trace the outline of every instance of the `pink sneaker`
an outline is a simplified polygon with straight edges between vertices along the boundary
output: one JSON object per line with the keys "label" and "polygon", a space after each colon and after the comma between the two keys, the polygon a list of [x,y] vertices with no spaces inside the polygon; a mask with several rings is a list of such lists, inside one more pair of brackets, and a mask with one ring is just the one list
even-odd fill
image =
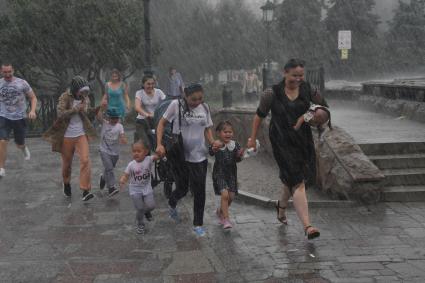
{"label": "pink sneaker", "polygon": [[231,223],[228,219],[224,219],[223,224],[223,229],[231,229],[233,227]]}
{"label": "pink sneaker", "polygon": [[216,215],[219,220],[219,224],[222,225],[224,224],[224,219],[221,213],[219,208],[217,208],[216,213]]}

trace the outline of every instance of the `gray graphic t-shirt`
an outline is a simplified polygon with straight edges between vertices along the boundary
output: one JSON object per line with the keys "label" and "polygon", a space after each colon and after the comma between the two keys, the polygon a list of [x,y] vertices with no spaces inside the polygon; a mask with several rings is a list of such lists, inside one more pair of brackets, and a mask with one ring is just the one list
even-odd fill
{"label": "gray graphic t-shirt", "polygon": [[142,162],[138,162],[134,160],[130,162],[125,170],[125,174],[129,174],[129,194],[132,195],[138,194],[147,195],[153,193],[151,182],[151,176],[152,172],[151,168],[152,166],[153,160],[152,156],[146,156]]}
{"label": "gray graphic t-shirt", "polygon": [[117,123],[115,125],[111,125],[108,121],[104,120],[103,123],[101,133],[101,138],[100,151],[104,152],[111,155],[119,155],[119,138],[121,134],[124,134],[124,129],[122,125],[123,124]]}
{"label": "gray graphic t-shirt", "polygon": [[0,81],[0,116],[6,118],[10,120],[18,120],[26,118],[26,109],[27,107],[26,102],[26,98],[32,90],[28,83],[24,80],[16,77],[15,76],[11,82],[7,81],[2,78]]}

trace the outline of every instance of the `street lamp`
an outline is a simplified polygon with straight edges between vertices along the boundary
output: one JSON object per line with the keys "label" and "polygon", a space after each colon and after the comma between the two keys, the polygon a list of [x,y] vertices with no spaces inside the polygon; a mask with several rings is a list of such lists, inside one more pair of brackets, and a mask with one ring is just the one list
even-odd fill
{"label": "street lamp", "polygon": [[153,74],[151,62],[151,45],[150,24],[150,10],[149,8],[150,0],[143,0],[144,18],[144,39],[145,43],[144,54],[144,75],[151,75]]}
{"label": "street lamp", "polygon": [[263,90],[270,86],[271,82],[270,77],[271,73],[270,44],[271,46],[270,37],[270,28],[272,23],[274,19],[274,16],[275,4],[269,0],[267,0],[267,1],[261,8],[263,12],[263,16],[262,20],[266,27],[266,64],[263,68]]}

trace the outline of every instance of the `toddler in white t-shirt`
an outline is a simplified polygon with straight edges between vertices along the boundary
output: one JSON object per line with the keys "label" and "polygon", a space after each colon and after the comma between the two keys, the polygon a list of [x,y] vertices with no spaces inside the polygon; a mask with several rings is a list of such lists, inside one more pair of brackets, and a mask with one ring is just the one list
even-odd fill
{"label": "toddler in white t-shirt", "polygon": [[123,189],[125,184],[129,181],[129,194],[137,211],[136,218],[136,232],[139,234],[145,234],[145,229],[144,218],[145,214],[150,213],[155,208],[155,204],[152,186],[151,185],[152,163],[159,158],[156,154],[148,156],[149,150],[147,146],[140,140],[132,144],[132,150],[133,160],[128,165],[120,179],[120,188]]}

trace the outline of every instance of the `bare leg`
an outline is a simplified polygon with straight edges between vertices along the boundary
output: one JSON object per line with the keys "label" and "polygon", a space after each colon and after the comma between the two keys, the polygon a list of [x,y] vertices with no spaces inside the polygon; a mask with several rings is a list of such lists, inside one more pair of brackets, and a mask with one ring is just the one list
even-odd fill
{"label": "bare leg", "polygon": [[8,141],[6,140],[0,140],[0,168],[4,168],[6,159],[7,147]]}
{"label": "bare leg", "polygon": [[282,189],[282,192],[281,197],[279,201],[279,218],[286,218],[285,208],[287,208],[288,202],[291,196],[290,191],[288,186],[284,185]]}
{"label": "bare leg", "polygon": [[235,196],[235,193],[233,192],[228,192],[229,196],[228,205],[229,208],[231,206],[231,202],[232,203]]}
{"label": "bare leg", "polygon": [[221,193],[221,212],[224,219],[228,219],[229,217],[229,210],[228,212],[229,206],[229,199],[230,199],[228,190],[223,190]]}
{"label": "bare leg", "polygon": [[63,183],[66,184],[70,184],[72,168],[72,164],[75,146],[75,138],[64,138],[61,154],[62,158],[62,171]]}
{"label": "bare leg", "polygon": [[80,188],[81,190],[90,191],[91,187],[91,164],[89,154],[89,146],[87,136],[84,135],[77,138],[76,145],[76,151],[79,156],[80,162]]}
{"label": "bare leg", "polygon": [[305,190],[305,186],[304,182],[302,182],[294,187],[293,201],[296,212],[304,227],[306,227],[310,225],[310,221],[309,216],[307,199]]}
{"label": "bare leg", "polygon": [[294,202],[294,206],[296,210],[297,214],[303,225],[305,230],[305,232],[309,239],[312,239],[320,236],[320,232],[315,228],[311,226],[309,216],[307,199],[305,189],[305,183],[303,182],[298,185],[294,187],[294,193],[293,198]]}

